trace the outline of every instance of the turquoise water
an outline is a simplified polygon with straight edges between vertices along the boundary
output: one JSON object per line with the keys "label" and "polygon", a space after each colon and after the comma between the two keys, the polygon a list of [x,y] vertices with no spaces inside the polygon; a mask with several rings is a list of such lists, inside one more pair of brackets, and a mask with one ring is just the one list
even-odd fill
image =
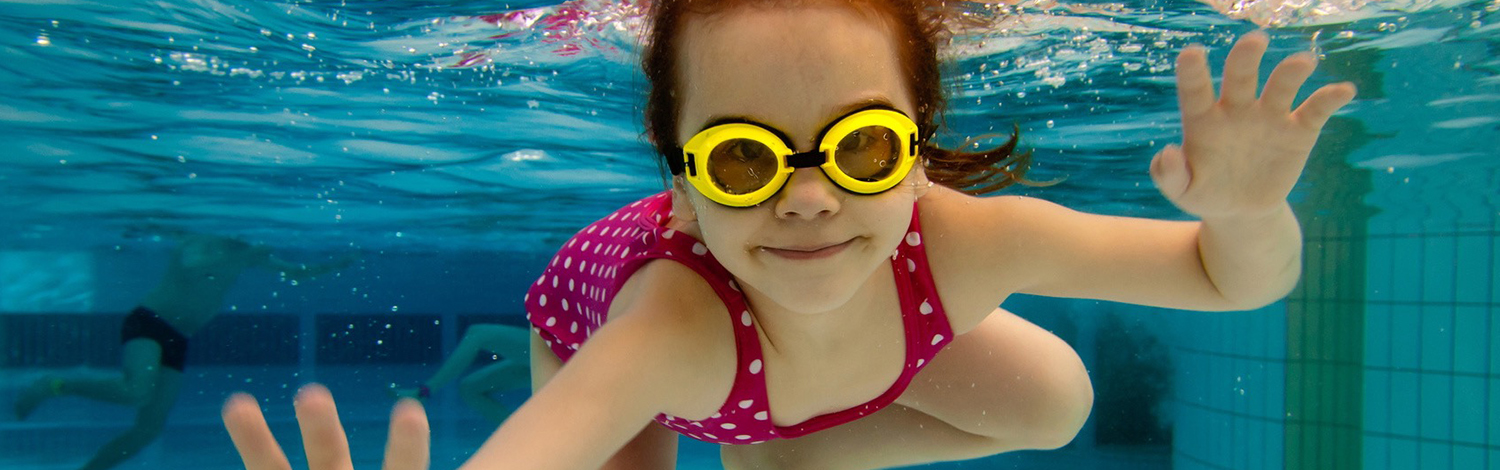
{"label": "turquoise water", "polygon": [[[639,121],[645,86],[636,66],[640,22],[632,5],[606,2],[283,2],[22,0],[0,3],[0,303],[0,403],[8,405],[25,383],[48,370],[118,365],[118,320],[156,283],[177,232],[212,233],[265,244],[289,260],[313,263],[352,254],[359,260],[336,276],[298,283],[267,272],[248,272],[230,294],[218,319],[194,339],[186,385],[163,438],[123,468],[229,468],[237,464],[216,410],[229,391],[245,389],[263,398],[280,435],[292,438],[288,392],[308,379],[330,384],[369,461],[377,457],[389,383],[413,384],[432,370],[470,322],[520,322],[522,293],[555,247],[585,224],[664,185]],[[1075,443],[1060,451],[1004,456],[940,468],[1500,468],[1500,307],[1500,241],[1500,1],[1224,2],[1021,3],[1005,10],[972,6],[980,24],[947,47],[950,109],[938,139],[950,145],[1016,124],[1036,156],[1035,179],[1068,178],[1059,186],[1012,190],[1096,213],[1181,219],[1152,186],[1145,167],[1156,150],[1179,139],[1171,64],[1177,50],[1191,43],[1208,44],[1217,63],[1235,36],[1267,25],[1274,59],[1312,48],[1325,59],[1314,84],[1353,80],[1362,92],[1330,125],[1294,197],[1308,235],[1308,272],[1291,299],[1251,313],[1204,314],[1055,299],[1017,298],[1006,306],[1072,342],[1093,373],[1098,399],[1094,417]],[[0,468],[74,468],[132,418],[126,409],[77,400],[49,404],[25,422],[0,417]],[[480,443],[490,426],[446,391],[432,400],[436,468],[449,468]],[[685,444],[680,468],[717,468],[713,447]]]}

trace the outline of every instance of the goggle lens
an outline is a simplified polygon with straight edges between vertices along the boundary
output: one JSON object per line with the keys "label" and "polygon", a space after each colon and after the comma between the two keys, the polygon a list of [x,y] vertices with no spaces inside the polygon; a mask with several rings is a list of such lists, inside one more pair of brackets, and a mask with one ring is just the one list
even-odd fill
{"label": "goggle lens", "polygon": [[900,140],[894,130],[883,126],[867,126],[850,133],[840,140],[834,153],[834,159],[840,170],[850,177],[867,182],[875,182],[891,177],[898,167],[901,151]]}
{"label": "goggle lens", "polygon": [[707,167],[711,180],[716,187],[729,194],[738,195],[749,194],[766,186],[776,177],[778,168],[777,156],[773,150],[761,142],[750,139],[737,138],[727,140],[714,147],[710,153]]}

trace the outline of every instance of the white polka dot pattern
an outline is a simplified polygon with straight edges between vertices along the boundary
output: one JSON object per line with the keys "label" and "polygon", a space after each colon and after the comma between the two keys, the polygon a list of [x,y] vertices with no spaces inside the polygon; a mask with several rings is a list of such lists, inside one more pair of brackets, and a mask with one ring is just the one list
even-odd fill
{"label": "white polka dot pattern", "polygon": [[[670,212],[670,194],[663,192],[633,203],[580,231],[562,247],[524,297],[526,316],[550,350],[566,362],[606,320],[610,304],[620,287],[636,269],[653,259],[669,258],[701,272],[736,320],[731,323],[738,352],[736,379],[720,410],[711,417],[698,421],[662,414],[655,419],[668,428],[695,439],[721,444],[753,444],[780,438],[798,437],[865,416],[889,405],[904,390],[912,378],[952,336],[927,267],[915,206],[911,227],[892,255],[891,263],[899,288],[903,319],[909,338],[929,338],[931,342],[918,340],[908,346],[907,364],[900,379],[885,394],[870,403],[784,427],[774,425],[769,413],[763,361],[754,314],[748,309],[739,285],[702,242],[662,226]],[[726,431],[723,437],[714,432]]]}

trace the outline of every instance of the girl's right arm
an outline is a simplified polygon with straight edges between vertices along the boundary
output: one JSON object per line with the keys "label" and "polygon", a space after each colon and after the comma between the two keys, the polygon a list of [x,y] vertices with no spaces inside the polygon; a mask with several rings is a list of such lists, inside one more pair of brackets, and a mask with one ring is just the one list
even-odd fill
{"label": "girl's right arm", "polygon": [[[638,435],[613,455],[601,470],[625,470],[670,469],[675,468],[677,448],[677,433],[660,425],[648,424]],[[533,383],[533,393],[539,390],[555,376],[564,363],[545,345],[545,341],[539,335],[531,334],[531,372]]]}
{"label": "girl's right arm", "polygon": [[[708,332],[728,329],[719,325],[728,314],[703,314],[704,293],[717,303],[706,283],[699,289],[682,287],[703,281],[687,268],[675,263],[651,263],[636,274],[624,290],[644,284],[642,290],[655,291],[663,286],[677,286],[673,296],[641,293],[626,311],[611,312],[609,322],[599,330],[509,418],[461,468],[466,469],[564,469],[612,467],[634,459],[627,455],[611,460],[622,447],[639,456],[639,444],[671,443],[651,421],[659,412],[693,419],[704,418],[718,410],[733,380],[733,341]],[[549,349],[533,348],[533,365],[557,359]],[[692,276],[680,282],[658,282],[681,274]],[[545,370],[534,371],[533,379],[545,379]],[[651,281],[637,283],[642,277]]]}

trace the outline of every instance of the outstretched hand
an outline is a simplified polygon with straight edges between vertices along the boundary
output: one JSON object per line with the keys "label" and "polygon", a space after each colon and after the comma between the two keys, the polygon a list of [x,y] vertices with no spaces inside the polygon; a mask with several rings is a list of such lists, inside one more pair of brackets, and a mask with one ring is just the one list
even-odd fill
{"label": "outstretched hand", "polygon": [[[310,384],[299,390],[294,403],[310,470],[352,470],[353,466],[346,437],[339,420],[332,396],[326,388],[317,384]],[[225,404],[222,414],[226,428],[247,470],[291,470],[291,465],[270,431],[254,397],[243,393],[235,393]],[[429,462],[429,427],[423,408],[416,400],[402,399],[393,409],[383,469],[388,470],[426,470]]]}
{"label": "outstretched hand", "polygon": [[1180,53],[1177,64],[1178,96],[1183,119],[1183,146],[1170,146],[1158,153],[1151,163],[1151,174],[1159,190],[1179,208],[1202,219],[1254,217],[1273,213],[1285,206],[1287,197],[1295,184],[1326,121],[1355,97],[1355,87],[1350,83],[1329,84],[1316,90],[1296,109],[1291,108],[1295,96],[1316,67],[1316,57],[1305,51],[1283,60],[1270,75],[1260,96],[1256,98],[1260,63],[1270,41],[1263,31],[1244,35],[1231,50],[1225,62],[1221,89],[1217,99],[1204,48],[1193,45]]}

